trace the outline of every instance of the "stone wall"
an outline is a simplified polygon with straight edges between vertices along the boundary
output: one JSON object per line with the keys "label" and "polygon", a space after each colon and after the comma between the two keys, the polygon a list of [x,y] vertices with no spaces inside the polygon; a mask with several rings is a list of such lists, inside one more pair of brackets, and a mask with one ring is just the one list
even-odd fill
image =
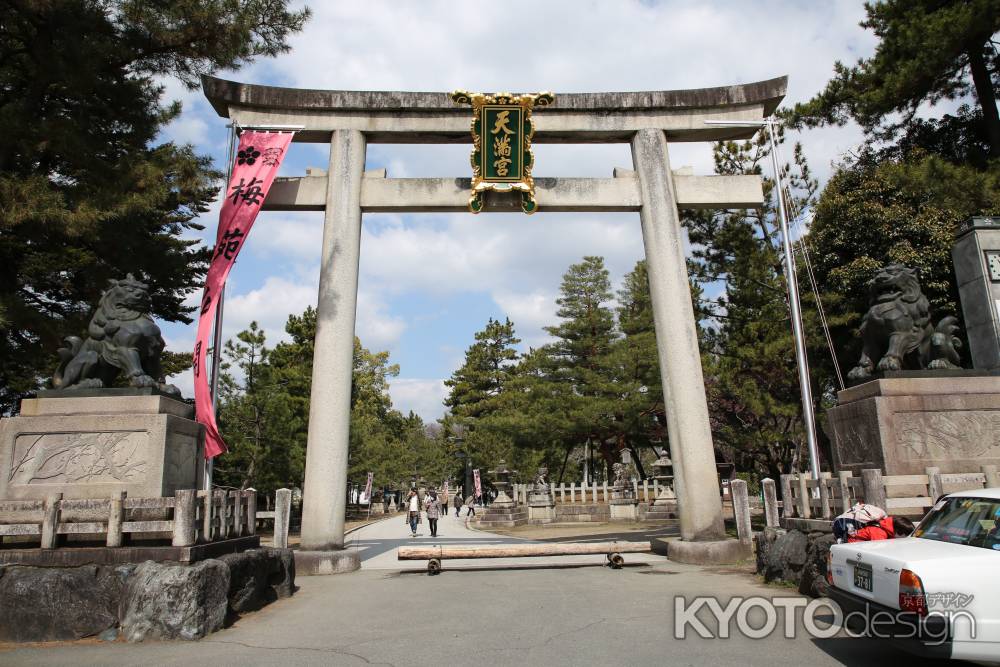
{"label": "stone wall", "polygon": [[276,599],[291,596],[294,591],[295,568],[292,552],[286,549],[261,548],[230,554],[192,564],[146,562],[114,566],[44,567],[10,566],[0,567],[0,641],[28,642],[77,639],[94,636],[114,640],[120,635],[132,642],[159,639],[197,639],[220,629],[243,613],[255,610]]}

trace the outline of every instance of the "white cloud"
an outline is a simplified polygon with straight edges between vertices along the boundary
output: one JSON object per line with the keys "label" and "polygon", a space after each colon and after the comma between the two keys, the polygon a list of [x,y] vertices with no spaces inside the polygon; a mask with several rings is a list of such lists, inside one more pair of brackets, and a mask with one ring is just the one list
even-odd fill
{"label": "white cloud", "polygon": [[421,416],[425,422],[433,422],[441,416],[444,410],[442,402],[447,395],[447,390],[442,379],[429,379],[407,378],[397,377],[390,382],[390,393],[394,407],[404,414],[412,411]]}
{"label": "white cloud", "polygon": [[[519,66],[480,48],[490,35],[479,4],[437,0],[413,3],[372,0],[362,3],[345,0],[313,4],[314,17],[302,33],[292,38],[292,52],[224,77],[242,81],[313,88],[368,90],[496,90],[572,92],[693,88],[742,83],[789,74],[787,105],[810,98],[831,78],[835,59],[851,62],[872,52],[876,38],[856,25],[865,17],[862,2],[806,3],[772,0],[760,4],[684,0],[656,3],[511,0],[504,7],[510,15],[528,18],[519,25]],[[366,216],[363,233],[357,332],[372,349],[394,349],[405,334],[416,335],[417,316],[403,309],[410,294],[445,299],[474,293],[492,301],[514,322],[525,345],[538,345],[547,338],[541,327],[555,322],[555,299],[563,271],[586,254],[601,254],[616,281],[644,254],[636,215],[541,215]],[[282,339],[285,317],[315,303],[322,229],[321,214],[266,213],[232,277],[225,327],[229,336],[257,318],[273,344]],[[371,144],[367,168],[387,167],[390,177],[468,176],[468,146],[404,146]],[[541,144],[536,149],[536,176],[608,176],[614,167],[632,167],[627,145],[562,146]],[[167,129],[168,138],[196,141],[200,150],[222,151],[224,123],[200,96],[171,83],[166,97],[184,101],[185,114]],[[802,140],[814,174],[825,181],[833,164],[861,140],[860,130],[853,126],[815,130],[789,137]],[[392,391],[398,407],[437,417],[444,392],[439,380],[396,379]],[[712,172],[711,145],[671,143],[672,166],[692,165],[696,174]],[[296,144],[281,173],[300,173],[301,161],[325,168],[325,146]],[[213,240],[218,207],[204,217],[207,242]],[[457,318],[442,315],[439,326],[452,328]],[[405,373],[410,359],[393,353]],[[440,356],[461,362],[460,352]],[[439,372],[425,369],[417,372],[431,378]],[[454,369],[440,368],[440,378]]]}

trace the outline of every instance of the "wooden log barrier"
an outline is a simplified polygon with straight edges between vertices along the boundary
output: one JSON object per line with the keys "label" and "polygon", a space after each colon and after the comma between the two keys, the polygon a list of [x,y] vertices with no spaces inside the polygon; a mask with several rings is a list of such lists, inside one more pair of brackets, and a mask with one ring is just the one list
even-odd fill
{"label": "wooden log barrier", "polygon": [[397,560],[481,559],[486,558],[521,557],[536,557],[570,555],[638,553],[652,553],[652,548],[650,542],[633,542],[613,541],[594,543],[563,543],[517,544],[489,546],[450,547],[440,546],[400,547],[397,553]]}

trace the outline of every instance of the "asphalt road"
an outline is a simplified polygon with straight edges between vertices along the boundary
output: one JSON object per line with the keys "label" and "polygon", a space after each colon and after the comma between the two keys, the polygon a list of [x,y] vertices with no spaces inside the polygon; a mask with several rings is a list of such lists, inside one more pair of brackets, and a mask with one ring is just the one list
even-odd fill
{"label": "asphalt road", "polygon": [[[853,638],[812,639],[796,624],[796,638],[784,639],[782,618],[773,636],[753,640],[734,632],[728,639],[719,638],[719,625],[707,618],[705,625],[715,638],[701,638],[689,626],[686,639],[674,638],[675,598],[714,595],[724,605],[732,596],[793,596],[792,590],[764,586],[743,571],[687,566],[639,554],[621,571],[602,566],[603,557],[589,557],[589,563],[539,563],[483,569],[447,569],[438,576],[428,576],[418,563],[400,571],[390,544],[430,541],[426,538],[409,538],[400,517],[355,532],[356,544],[366,559],[361,572],[337,576],[300,578],[298,594],[239,620],[231,627],[198,642],[162,642],[139,644],[88,642],[22,648],[0,652],[0,664],[7,665],[248,665],[496,665],[747,665],[778,666],[879,665],[906,661],[907,667],[923,667],[937,663],[906,656],[879,641]],[[465,542],[501,538],[467,531],[452,519],[441,524],[441,538]]]}

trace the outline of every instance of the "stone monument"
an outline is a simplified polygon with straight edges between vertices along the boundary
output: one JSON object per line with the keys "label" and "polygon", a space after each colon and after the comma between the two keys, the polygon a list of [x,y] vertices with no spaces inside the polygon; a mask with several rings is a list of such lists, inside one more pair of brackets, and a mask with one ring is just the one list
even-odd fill
{"label": "stone monument", "polygon": [[975,369],[988,370],[1000,369],[1000,217],[983,217],[972,217],[960,226],[952,252],[958,290],[960,295],[971,360]]}
{"label": "stone monument", "polygon": [[654,478],[658,481],[660,489],[657,496],[645,515],[645,519],[649,521],[658,521],[675,520],[677,516],[677,499],[673,487],[672,462],[665,452],[653,464],[655,474]]}
{"label": "stone monument", "polygon": [[[133,497],[173,496],[176,490],[200,488],[204,439],[202,426],[193,420],[194,406],[180,400],[180,390],[164,382],[159,362],[165,342],[149,314],[150,299],[148,286],[130,275],[125,279],[111,281],[90,321],[87,338],[66,337],[66,346],[59,350],[60,361],[52,379],[54,390],[40,391],[36,398],[22,400],[20,415],[0,421],[0,500],[43,499],[58,492],[69,498],[105,498],[120,490]],[[117,376],[124,375],[130,387],[114,388]]]}
{"label": "stone monument", "polygon": [[528,500],[528,514],[530,523],[552,523],[555,519],[555,504],[547,478],[549,470],[543,466],[538,469]]}
{"label": "stone monument", "polygon": [[624,463],[618,462],[613,465],[613,471],[615,476],[610,505],[610,517],[612,521],[638,521],[638,500],[635,495],[631,482],[628,478],[628,468]]}
{"label": "stone monument", "polygon": [[834,470],[848,470],[859,476],[863,468],[881,468],[886,475],[924,474],[926,467],[937,467],[944,473],[977,471],[982,464],[1000,464],[1000,377],[987,371],[972,371],[959,368],[957,319],[946,316],[934,327],[928,305],[914,270],[895,263],[880,270],[873,279],[869,307],[861,326],[864,349],[857,366],[847,376],[860,383],[839,392],[837,406],[829,411]]}

